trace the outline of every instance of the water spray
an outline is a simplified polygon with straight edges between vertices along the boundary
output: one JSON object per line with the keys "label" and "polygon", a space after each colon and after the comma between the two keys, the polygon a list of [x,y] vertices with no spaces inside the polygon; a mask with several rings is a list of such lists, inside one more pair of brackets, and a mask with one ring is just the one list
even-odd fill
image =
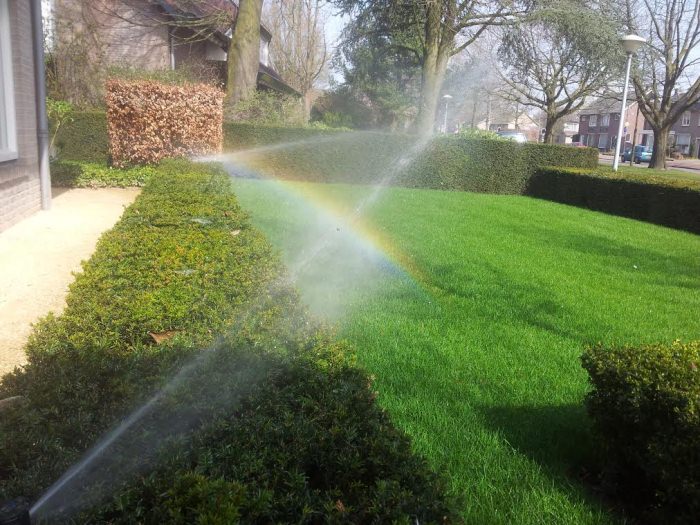
{"label": "water spray", "polygon": [[0,525],[29,525],[31,524],[29,512],[29,502],[24,498],[19,498],[5,502],[0,506]]}

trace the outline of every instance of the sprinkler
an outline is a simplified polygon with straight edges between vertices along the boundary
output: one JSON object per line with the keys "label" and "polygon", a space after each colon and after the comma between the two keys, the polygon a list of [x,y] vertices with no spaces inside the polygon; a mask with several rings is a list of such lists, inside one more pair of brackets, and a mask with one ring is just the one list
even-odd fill
{"label": "sprinkler", "polygon": [[0,505],[0,525],[31,525],[29,513],[29,502],[24,498],[16,498],[16,499],[5,502]]}

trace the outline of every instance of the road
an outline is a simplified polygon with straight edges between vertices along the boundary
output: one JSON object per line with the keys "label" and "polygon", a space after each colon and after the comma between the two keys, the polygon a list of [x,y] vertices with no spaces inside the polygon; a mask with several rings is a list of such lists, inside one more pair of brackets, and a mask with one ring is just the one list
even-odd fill
{"label": "road", "polygon": [[[690,173],[694,173],[700,176],[700,159],[688,159],[684,160],[671,160],[667,161],[667,168],[679,171],[682,171]],[[613,155],[599,154],[599,164],[604,165],[612,165],[614,156]],[[648,163],[633,164],[637,167],[648,167]],[[628,165],[630,163],[624,163]]]}

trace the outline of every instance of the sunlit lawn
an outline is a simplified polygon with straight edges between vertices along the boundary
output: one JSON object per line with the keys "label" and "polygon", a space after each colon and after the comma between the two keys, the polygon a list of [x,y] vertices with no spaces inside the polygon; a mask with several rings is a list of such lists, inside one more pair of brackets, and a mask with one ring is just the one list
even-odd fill
{"label": "sunlit lawn", "polygon": [[[652,225],[524,197],[401,189],[387,189],[355,225],[362,234],[333,243],[333,234],[349,227],[311,211],[307,198],[331,208],[348,210],[370,192],[369,187],[237,180],[233,183],[241,202],[295,270],[301,290],[316,312],[329,315],[341,334],[355,343],[360,363],[374,374],[381,404],[388,409],[396,423],[412,436],[415,447],[450,478],[453,491],[461,496],[466,523],[615,523],[616,515],[597,501],[579,480],[582,466],[594,463],[592,438],[582,402],[588,385],[578,357],[585,346],[595,342],[632,343],[700,338],[700,237]],[[366,256],[353,253],[366,245],[362,239],[371,239],[378,252]],[[319,241],[330,249],[316,251]]]}

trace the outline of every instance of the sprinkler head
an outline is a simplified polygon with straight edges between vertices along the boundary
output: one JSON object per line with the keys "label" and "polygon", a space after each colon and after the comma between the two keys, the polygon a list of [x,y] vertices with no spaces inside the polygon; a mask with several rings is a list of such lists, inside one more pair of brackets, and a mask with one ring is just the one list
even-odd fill
{"label": "sprinkler head", "polygon": [[22,497],[2,503],[0,506],[0,525],[31,525],[29,514],[29,501]]}

